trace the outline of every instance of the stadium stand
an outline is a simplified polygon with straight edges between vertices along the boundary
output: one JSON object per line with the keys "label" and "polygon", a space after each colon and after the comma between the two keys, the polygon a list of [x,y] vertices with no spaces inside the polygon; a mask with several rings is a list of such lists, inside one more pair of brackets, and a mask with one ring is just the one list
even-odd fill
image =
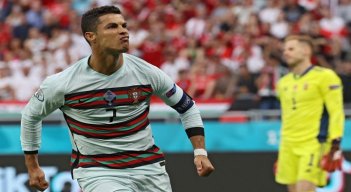
{"label": "stadium stand", "polygon": [[[139,56],[162,69],[196,100],[214,100],[226,102],[229,110],[272,109],[278,109],[279,106],[275,98],[275,84],[279,77],[287,72],[281,53],[282,39],[290,34],[307,34],[313,36],[316,49],[312,60],[314,64],[333,68],[341,77],[345,87],[351,87],[351,41],[349,33],[351,25],[351,5],[350,0],[331,1],[327,0],[290,0],[286,1],[272,0],[207,0],[203,1],[193,0],[142,0],[138,1],[118,0],[101,1],[97,0],[52,0],[19,0],[15,1],[3,0],[0,5],[0,102],[15,101],[24,102],[29,99],[46,76],[59,72],[77,60],[90,54],[90,50],[80,31],[80,17],[83,11],[91,7],[107,4],[114,4],[122,8],[128,22],[130,34],[130,53]],[[351,107],[351,91],[345,88],[344,98],[347,108]]]}

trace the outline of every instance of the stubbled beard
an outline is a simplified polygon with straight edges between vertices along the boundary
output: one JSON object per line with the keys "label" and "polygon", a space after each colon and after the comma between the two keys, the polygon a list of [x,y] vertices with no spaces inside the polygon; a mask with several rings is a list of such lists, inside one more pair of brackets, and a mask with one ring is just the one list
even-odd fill
{"label": "stubbled beard", "polygon": [[288,63],[288,67],[291,69],[295,68],[297,66],[299,66],[297,65],[303,61],[303,59],[297,59],[292,62]]}
{"label": "stubbled beard", "polygon": [[119,55],[119,54],[128,52],[129,48],[130,47],[125,47],[117,50],[115,49],[107,49],[110,54],[115,55]]}

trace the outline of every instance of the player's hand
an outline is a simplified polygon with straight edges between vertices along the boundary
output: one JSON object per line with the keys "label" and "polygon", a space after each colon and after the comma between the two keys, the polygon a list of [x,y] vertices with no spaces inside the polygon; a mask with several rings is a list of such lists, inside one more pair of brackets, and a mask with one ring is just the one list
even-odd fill
{"label": "player's hand", "polygon": [[278,160],[276,160],[273,165],[273,174],[276,175],[277,173]]}
{"label": "player's hand", "polygon": [[331,149],[329,153],[323,156],[320,164],[322,169],[329,172],[333,172],[336,170],[341,170],[343,157],[342,152],[340,148],[340,141],[334,141],[333,139],[333,143]]}
{"label": "player's hand", "polygon": [[196,167],[198,175],[200,176],[204,176],[205,177],[210,175],[215,169],[211,162],[210,161],[207,156],[203,155],[196,155],[194,159],[194,163]]}
{"label": "player's hand", "polygon": [[47,181],[45,179],[45,175],[41,168],[39,166],[38,168],[28,169],[29,179],[29,185],[34,188],[40,191],[43,191],[47,189],[49,185]]}

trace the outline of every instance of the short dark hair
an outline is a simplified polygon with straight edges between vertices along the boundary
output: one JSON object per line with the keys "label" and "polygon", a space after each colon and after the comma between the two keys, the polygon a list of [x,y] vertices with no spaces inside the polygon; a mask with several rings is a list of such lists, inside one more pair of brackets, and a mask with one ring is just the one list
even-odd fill
{"label": "short dark hair", "polygon": [[96,32],[97,25],[99,21],[99,17],[108,14],[121,14],[121,12],[119,8],[115,6],[102,6],[100,7],[99,7],[91,9],[83,14],[81,20],[81,29],[84,37],[85,37],[84,34],[87,32]]}

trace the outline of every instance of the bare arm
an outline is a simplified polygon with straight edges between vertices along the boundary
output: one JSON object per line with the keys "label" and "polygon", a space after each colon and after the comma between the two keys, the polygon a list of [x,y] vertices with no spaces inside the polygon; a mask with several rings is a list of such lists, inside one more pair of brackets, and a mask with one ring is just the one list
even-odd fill
{"label": "bare arm", "polygon": [[203,154],[201,153],[205,151],[205,147],[204,136],[198,135],[190,137],[190,140],[193,146],[194,150],[200,150],[200,152],[201,154],[196,154],[196,152],[195,151],[194,158],[194,163],[196,167],[198,175],[201,176],[207,176],[209,175],[215,170],[214,167],[210,161],[207,156],[207,154]]}
{"label": "bare arm", "polygon": [[190,137],[190,140],[192,144],[194,149],[205,149],[205,147],[204,136],[199,135],[195,135],[195,136]]}
{"label": "bare arm", "polygon": [[48,188],[49,184],[48,183],[45,179],[45,175],[43,171],[40,167],[38,161],[38,155],[36,154],[25,154],[25,164],[27,168],[29,176],[29,184],[30,186],[35,188],[38,190],[43,191]]}

